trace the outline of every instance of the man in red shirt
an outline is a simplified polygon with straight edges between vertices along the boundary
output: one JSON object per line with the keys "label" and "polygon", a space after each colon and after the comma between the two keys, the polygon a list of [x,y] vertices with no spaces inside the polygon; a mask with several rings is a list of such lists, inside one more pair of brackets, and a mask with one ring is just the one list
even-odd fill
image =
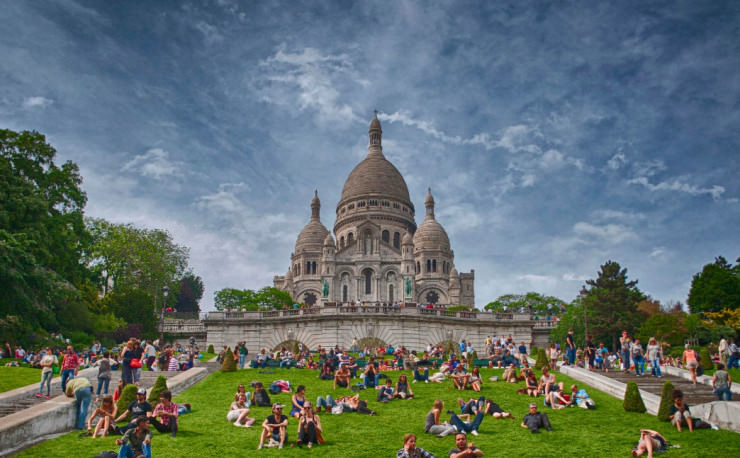
{"label": "man in red shirt", "polygon": [[66,393],[66,385],[68,381],[72,379],[77,375],[80,361],[77,355],[74,351],[72,346],[68,346],[64,355],[62,366],[62,382],[61,380],[62,387],[62,391]]}

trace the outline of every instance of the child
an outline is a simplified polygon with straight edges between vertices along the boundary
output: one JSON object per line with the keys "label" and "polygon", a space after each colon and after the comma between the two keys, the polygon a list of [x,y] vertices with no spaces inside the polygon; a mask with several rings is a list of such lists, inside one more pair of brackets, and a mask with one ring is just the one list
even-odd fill
{"label": "child", "polygon": [[95,427],[94,432],[92,432],[92,438],[96,438],[99,432],[102,430],[101,437],[105,437],[108,432],[112,432],[115,425],[114,421],[117,411],[117,407],[113,400],[113,396],[109,395],[105,395],[100,406],[93,413],[88,420],[87,426],[88,432],[92,431],[92,420],[99,416],[100,418]]}

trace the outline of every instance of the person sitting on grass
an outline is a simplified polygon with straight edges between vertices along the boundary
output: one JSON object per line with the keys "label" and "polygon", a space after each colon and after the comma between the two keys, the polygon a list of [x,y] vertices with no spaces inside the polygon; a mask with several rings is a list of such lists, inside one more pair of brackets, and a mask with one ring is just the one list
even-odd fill
{"label": "person sitting on grass", "polygon": [[575,402],[578,407],[586,409],[595,409],[595,402],[589,396],[585,389],[578,389],[577,385],[573,384],[570,389],[571,390],[570,401]]}
{"label": "person sitting on grass", "polygon": [[551,408],[556,410],[564,408],[571,405],[570,395],[564,393],[564,381],[551,387],[549,393],[545,397],[544,402],[545,406],[551,407]]}
{"label": "person sitting on grass", "polygon": [[408,382],[407,376],[404,374],[400,374],[396,386],[395,393],[394,397],[401,399],[413,399],[414,394]]}
{"label": "person sitting on grass", "polygon": [[529,411],[523,418],[523,420],[520,426],[524,428],[528,428],[532,433],[538,433],[540,428],[544,428],[551,433],[552,429],[547,415],[538,411],[536,403],[529,403]]}
{"label": "person sitting on grass", "polygon": [[226,417],[228,421],[233,422],[234,426],[251,427],[257,419],[248,417],[250,410],[246,403],[246,393],[238,393],[237,400],[232,403]]}
{"label": "person sitting on grass", "polygon": [[484,413],[498,419],[505,418],[509,418],[514,419],[513,415],[509,412],[504,411],[499,405],[490,399],[489,399],[485,401]]}
{"label": "person sitting on grass", "polygon": [[140,388],[137,392],[137,399],[130,404],[127,410],[122,413],[116,420],[117,423],[123,420],[130,414],[131,418],[128,424],[120,428],[121,433],[123,434],[130,429],[136,428],[136,420],[142,416],[147,417],[148,413],[152,411],[152,407],[146,400],[146,388]]}
{"label": "person sitting on grass", "polygon": [[508,366],[504,371],[502,378],[502,380],[503,380],[510,383],[516,383],[521,380],[517,376],[515,364],[512,363],[508,365]]}
{"label": "person sitting on grass", "polygon": [[298,437],[298,444],[306,444],[309,449],[312,448],[313,444],[318,444],[324,442],[321,436],[322,430],[320,418],[313,410],[310,402],[306,402],[303,407],[303,410],[298,418],[298,429],[297,433]]}
{"label": "person sitting on grass", "polygon": [[374,388],[378,385],[379,381],[379,374],[377,371],[373,358],[371,358],[366,367],[364,372],[360,376],[366,388]]}
{"label": "person sitting on grass", "polygon": [[526,393],[531,397],[537,397],[539,394],[539,388],[537,380],[536,375],[532,369],[528,369],[525,380],[526,388]]}
{"label": "person sitting on grass", "polygon": [[257,381],[253,385],[255,391],[253,399],[255,405],[262,407],[267,407],[271,406],[271,401],[269,396],[267,392],[264,388],[261,382]]}
{"label": "person sitting on grass", "polygon": [[288,417],[282,414],[283,406],[276,402],[272,407],[273,414],[267,417],[262,424],[262,431],[257,449],[259,450],[263,448],[265,440],[269,438],[268,447],[273,447],[277,445],[281,450],[287,438],[287,433]]}
{"label": "person sitting on grass", "polygon": [[350,371],[347,366],[347,363],[340,363],[338,369],[334,375],[334,384],[333,389],[336,390],[337,386],[344,388],[348,388],[350,384],[351,375]]}
{"label": "person sitting on grass", "polygon": [[482,379],[480,373],[479,367],[475,366],[472,370],[468,379],[468,382],[472,390],[476,392],[480,392],[482,385]]}
{"label": "person sitting on grass", "polygon": [[251,397],[251,393],[246,391],[245,386],[241,384],[237,386],[237,391],[234,396],[234,401],[237,401],[240,395],[243,394],[245,395],[245,403],[247,407],[250,407],[251,403],[250,402]]}
{"label": "person sitting on grass", "polygon": [[655,431],[647,429],[641,429],[641,435],[639,441],[632,451],[632,456],[637,457],[641,456],[647,451],[647,458],[652,458],[654,452],[658,452],[665,451],[667,446],[667,441],[661,434]]}
{"label": "person sitting on grass", "polygon": [[296,390],[296,392],[291,398],[291,407],[290,416],[297,419],[303,410],[303,407],[306,401],[305,393],[306,389],[304,385],[299,385]]}
{"label": "person sitting on grass", "polygon": [[413,371],[413,375],[414,379],[412,383],[416,383],[418,381],[428,383],[429,381],[429,368],[425,366],[423,374],[419,372],[419,366],[415,367]]}
{"label": "person sitting on grass", "polygon": [[356,378],[357,376],[358,365],[355,360],[354,356],[350,356],[349,361],[346,365],[346,368],[349,370],[351,378]]}
{"label": "person sitting on grass", "polygon": [[538,388],[538,391],[542,394],[547,398],[552,387],[556,385],[555,375],[551,373],[547,367],[542,367],[542,374]]}
{"label": "person sitting on grass", "polygon": [[178,405],[172,402],[172,394],[170,390],[163,390],[159,396],[159,402],[155,407],[150,417],[150,421],[157,431],[161,433],[171,433],[171,437],[175,438],[178,428]]}
{"label": "person sitting on grass", "polygon": [[682,432],[682,425],[688,425],[690,433],[695,429],[704,429],[712,427],[709,423],[703,421],[697,418],[692,418],[689,405],[684,403],[683,398],[683,394],[681,390],[676,389],[671,393],[675,403],[670,408],[670,417],[671,423],[677,427],[678,432]]}
{"label": "person sitting on grass", "polygon": [[[87,422],[87,428],[88,432],[92,432],[92,438],[96,438],[100,432],[100,437],[105,437],[108,433],[113,431],[115,416],[117,412],[117,407],[113,400],[112,395],[105,395],[102,400],[101,405],[95,409],[93,413],[89,418]],[[94,430],[92,430],[92,421],[99,416],[99,419]]]}
{"label": "person sitting on grass", "polygon": [[455,430],[453,426],[446,422],[440,423],[440,419],[442,411],[444,408],[444,402],[438,399],[434,401],[432,410],[427,414],[425,421],[425,433],[436,435],[439,437],[443,437],[454,432]]}
{"label": "person sitting on grass", "polygon": [[449,451],[447,456],[450,458],[464,458],[479,457],[485,454],[471,442],[467,442],[467,435],[462,432],[458,432],[455,436],[455,442],[456,448]]}
{"label": "person sitting on grass", "polygon": [[451,373],[450,377],[452,378],[454,386],[459,390],[464,390],[467,386],[470,375],[465,370],[464,365],[461,363],[456,366],[455,370]]}
{"label": "person sitting on grass", "polygon": [[435,458],[435,455],[434,455],[420,447],[416,447],[416,435],[412,433],[404,434],[403,441],[403,448],[397,451],[396,458]]}
{"label": "person sitting on grass", "polygon": [[151,458],[151,444],[152,434],[149,428],[149,419],[145,416],[138,416],[135,422],[135,427],[127,430],[121,439],[116,439],[116,445],[121,446],[118,455],[119,458],[131,458],[143,456],[147,458]]}
{"label": "person sitting on grass", "polygon": [[394,389],[392,383],[392,379],[386,377],[386,382],[384,386],[379,387],[379,390],[377,394],[377,402],[386,403],[394,399]]}

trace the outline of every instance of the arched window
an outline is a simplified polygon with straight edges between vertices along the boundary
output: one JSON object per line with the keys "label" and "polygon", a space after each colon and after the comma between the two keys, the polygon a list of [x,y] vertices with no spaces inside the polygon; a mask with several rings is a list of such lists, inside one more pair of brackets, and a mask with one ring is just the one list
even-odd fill
{"label": "arched window", "polygon": [[343,285],[342,290],[342,302],[348,302],[348,287],[347,285]]}
{"label": "arched window", "polygon": [[428,274],[431,270],[431,260],[428,259],[426,262],[426,271]]}
{"label": "arched window", "polygon": [[316,262],[313,262],[311,268],[311,272],[312,274],[316,274]]}
{"label": "arched window", "polygon": [[370,269],[366,269],[362,272],[365,278],[365,294],[371,294],[372,292],[372,277],[373,271]]}
{"label": "arched window", "polygon": [[415,272],[421,272],[420,262],[418,260],[416,264],[416,268]]}
{"label": "arched window", "polygon": [[388,230],[383,230],[382,233],[382,241],[386,243],[389,243],[390,239],[390,234]]}
{"label": "arched window", "polygon": [[353,243],[353,234],[351,231],[348,235],[348,246],[351,246]]}
{"label": "arched window", "polygon": [[437,270],[437,263],[436,259],[434,260],[432,260],[432,272],[436,272]]}
{"label": "arched window", "polygon": [[388,297],[389,302],[393,302],[394,300],[394,285],[390,284],[392,285],[389,285],[389,299]]}
{"label": "arched window", "polygon": [[344,241],[344,237],[343,235],[340,239],[340,249],[344,248],[345,240]]}
{"label": "arched window", "polygon": [[400,233],[395,231],[393,239],[393,244],[394,248],[399,248],[400,246]]}
{"label": "arched window", "polygon": [[407,264],[406,269],[406,273],[409,273],[410,268],[409,267]]}
{"label": "arched window", "polygon": [[306,267],[307,267],[306,269],[306,273],[307,275],[311,273],[311,263],[312,262],[308,261]]}

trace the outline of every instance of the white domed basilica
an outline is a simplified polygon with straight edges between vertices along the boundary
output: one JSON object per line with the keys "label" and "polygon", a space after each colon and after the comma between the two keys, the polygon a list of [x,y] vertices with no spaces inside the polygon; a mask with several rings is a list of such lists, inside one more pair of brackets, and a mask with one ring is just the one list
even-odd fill
{"label": "white domed basilica", "polygon": [[474,271],[459,274],[454,265],[454,255],[446,231],[435,218],[433,197],[430,190],[425,199],[425,216],[418,228],[415,221],[415,208],[410,199],[405,180],[393,164],[382,153],[382,129],[376,114],[370,125],[368,155],[351,172],[344,185],[336,211],[336,220],[333,231],[334,237],[320,221],[320,201],[316,192],[311,202],[311,219],[298,236],[287,275],[274,277],[274,286],[290,293],[295,301],[311,305],[361,302],[367,304],[404,302],[409,303],[474,306]]}

